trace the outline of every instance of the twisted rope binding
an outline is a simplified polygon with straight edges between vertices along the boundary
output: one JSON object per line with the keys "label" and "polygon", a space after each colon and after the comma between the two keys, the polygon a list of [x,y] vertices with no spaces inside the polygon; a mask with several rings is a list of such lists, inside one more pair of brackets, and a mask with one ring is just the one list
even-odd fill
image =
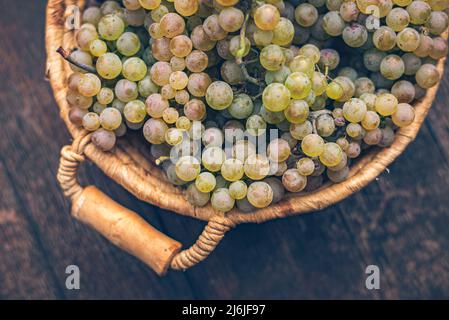
{"label": "twisted rope binding", "polygon": [[232,219],[224,216],[213,216],[208,223],[196,242],[188,249],[182,251],[174,257],[171,263],[171,268],[175,270],[186,270],[207,258],[209,255],[216,247],[223,238],[226,233],[236,225]]}
{"label": "twisted rope binding", "polygon": [[80,163],[85,160],[84,151],[85,148],[90,141],[91,134],[84,133],[74,139],[72,145],[64,146],[61,152],[60,162],[57,175],[57,179],[66,197],[69,197],[73,201],[82,193],[83,189],[77,181],[77,171]]}

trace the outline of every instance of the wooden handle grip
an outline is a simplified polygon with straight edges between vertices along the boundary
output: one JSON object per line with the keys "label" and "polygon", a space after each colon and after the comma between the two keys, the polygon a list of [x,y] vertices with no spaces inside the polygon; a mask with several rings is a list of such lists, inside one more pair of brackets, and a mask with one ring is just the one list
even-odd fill
{"label": "wooden handle grip", "polygon": [[157,274],[161,275],[165,274],[173,258],[181,249],[181,244],[158,231],[137,214],[118,204],[109,197],[94,186],[89,186],[83,189],[81,195],[72,203],[72,214],[75,218],[92,227],[99,232],[113,243],[141,260],[153,269]]}

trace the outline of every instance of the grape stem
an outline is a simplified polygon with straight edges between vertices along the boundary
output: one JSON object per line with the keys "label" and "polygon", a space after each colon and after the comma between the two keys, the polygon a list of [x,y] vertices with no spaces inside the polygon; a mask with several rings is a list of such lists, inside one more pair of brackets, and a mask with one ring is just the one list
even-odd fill
{"label": "grape stem", "polygon": [[158,166],[162,164],[162,162],[163,162],[170,159],[170,157],[166,156],[163,156],[159,157],[159,158],[155,160],[156,165],[158,165]]}
{"label": "grape stem", "polygon": [[55,51],[58,53],[67,61],[72,64],[79,68],[84,70],[90,73],[97,74],[97,72],[95,68],[79,62],[74,61],[70,56],[71,52],[69,52],[63,48],[61,47],[60,47]]}

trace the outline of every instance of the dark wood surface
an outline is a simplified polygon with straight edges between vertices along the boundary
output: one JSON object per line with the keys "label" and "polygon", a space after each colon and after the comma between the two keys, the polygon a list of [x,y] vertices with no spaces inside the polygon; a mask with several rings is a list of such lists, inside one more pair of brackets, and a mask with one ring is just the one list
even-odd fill
{"label": "dark wood surface", "polygon": [[[0,22],[0,299],[26,298],[49,299],[97,299],[101,298],[138,299],[219,299],[268,298],[341,299],[345,298],[368,299],[449,298],[449,115],[448,111],[449,79],[447,73],[431,112],[417,139],[385,173],[363,190],[335,206],[312,214],[256,225],[243,225],[232,231],[207,261],[184,273],[172,272],[160,279],[143,264],[113,246],[95,232],[73,220],[69,214],[69,202],[63,197],[55,178],[60,148],[71,140],[61,120],[48,83],[44,79],[45,61],[44,38],[44,12],[46,1],[0,1],[3,10]],[[205,225],[201,222],[172,214],[138,201],[106,177],[95,166],[86,163],[81,170],[82,183],[93,183],[124,205],[144,215],[152,224],[186,245],[194,241]],[[81,290],[70,291],[65,288],[65,267],[72,264],[78,265],[81,272]],[[381,273],[381,289],[370,291],[365,288],[365,267],[371,264],[379,265]]]}

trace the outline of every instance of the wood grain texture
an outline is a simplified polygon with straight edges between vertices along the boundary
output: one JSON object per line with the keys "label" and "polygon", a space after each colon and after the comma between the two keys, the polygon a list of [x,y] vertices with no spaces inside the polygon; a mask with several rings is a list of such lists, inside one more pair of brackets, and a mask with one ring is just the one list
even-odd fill
{"label": "wood grain texture", "polygon": [[[0,97],[0,236],[0,298],[83,299],[117,298],[130,299],[189,299],[266,298],[283,299],[294,298],[315,299],[449,298],[449,198],[447,192],[449,185],[449,116],[446,110],[449,93],[449,75],[446,75],[435,103],[417,139],[385,173],[363,190],[337,205],[317,213],[255,225],[243,225],[231,231],[207,261],[184,273],[171,272],[164,278],[159,278],[142,263],[116,248],[96,233],[69,216],[70,204],[62,195],[55,178],[60,148],[69,142],[69,136],[59,116],[50,88],[45,81],[44,19],[45,1],[0,1],[4,11],[0,25]],[[82,183],[95,185],[123,205],[139,213],[160,230],[187,245],[193,242],[204,227],[204,223],[188,218],[170,214],[139,201],[107,178],[93,165],[83,164],[80,176]],[[81,271],[81,291],[65,290],[65,267],[71,264],[77,264]],[[365,267],[376,263],[381,269],[381,290],[368,291],[365,287]]]}

